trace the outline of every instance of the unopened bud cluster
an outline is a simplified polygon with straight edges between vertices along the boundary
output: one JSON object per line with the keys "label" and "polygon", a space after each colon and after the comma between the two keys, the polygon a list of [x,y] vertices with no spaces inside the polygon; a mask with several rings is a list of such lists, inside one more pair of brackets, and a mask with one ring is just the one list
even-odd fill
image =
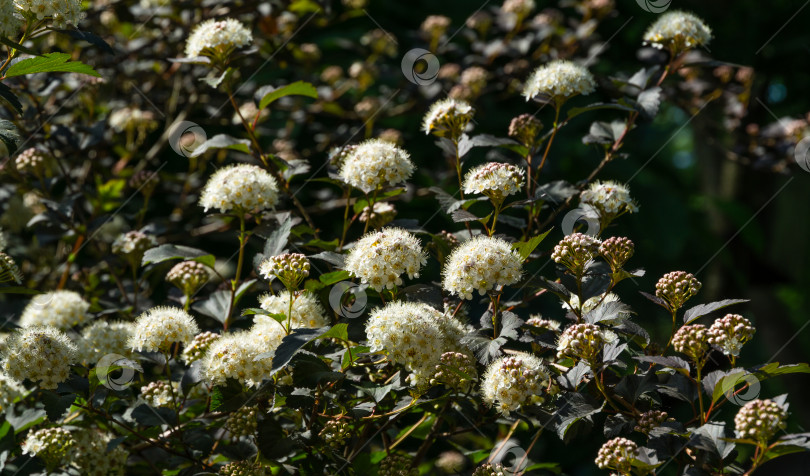
{"label": "unopened bud cluster", "polygon": [[629,238],[621,237],[610,237],[602,242],[599,248],[599,252],[605,260],[611,267],[615,271],[621,269],[624,265],[634,255],[634,244]]}
{"label": "unopened bud cluster", "polygon": [[28,454],[36,456],[44,462],[47,468],[52,469],[67,463],[71,452],[76,443],[69,431],[62,428],[47,428],[34,431],[30,433],[22,446],[23,454]]}
{"label": "unopened bud cluster", "polygon": [[575,324],[565,329],[558,341],[557,350],[557,354],[558,358],[569,357],[578,358],[590,363],[596,361],[605,344],[615,339],[615,335],[608,331],[604,331],[595,324],[583,323],[581,324]]}
{"label": "unopened bud cluster", "polygon": [[185,347],[182,356],[183,361],[188,365],[202,358],[210,346],[222,336],[212,332],[206,331],[196,335],[188,346]]}
{"label": "unopened bud cluster", "polygon": [[34,148],[29,148],[18,154],[15,160],[15,166],[18,171],[32,173],[39,176],[43,171],[44,167],[45,159],[41,152]]}
{"label": "unopened bud cluster", "polygon": [[363,210],[359,217],[360,222],[368,222],[371,227],[375,229],[378,229],[393,221],[396,215],[396,209],[392,204],[385,202],[377,202],[371,207],[366,206]]}
{"label": "unopened bud cluster", "polygon": [[682,307],[684,303],[698,292],[702,285],[692,274],[682,271],[675,271],[666,274],[656,283],[656,296],[665,300],[673,311]]}
{"label": "unopened bud cluster", "polygon": [[526,322],[527,325],[531,326],[536,328],[554,332],[559,331],[561,325],[559,321],[544,319],[539,316],[531,316]]}
{"label": "unopened bud cluster", "polygon": [[742,346],[753,337],[755,329],[749,320],[740,315],[734,314],[729,314],[721,318],[716,320],[708,330],[708,337],[709,343],[720,348],[725,355],[737,357],[740,353]]}
{"label": "unopened bud cluster", "polygon": [[759,442],[766,442],[780,430],[786,427],[785,421],[787,417],[787,413],[784,407],[776,402],[768,399],[764,400],[757,399],[750,402],[741,408],[735,417],[735,427],[739,438],[753,439]]}
{"label": "unopened bud cluster", "polygon": [[149,170],[142,170],[133,174],[129,181],[129,185],[130,187],[139,191],[146,196],[150,196],[156,187],[159,180],[156,172]]}
{"label": "unopened bud cluster", "polygon": [[583,274],[585,269],[586,264],[598,254],[600,242],[596,239],[588,235],[580,233],[574,233],[562,239],[555,247],[551,257],[555,262],[564,266],[573,273],[578,276]]}
{"label": "unopened bud cluster", "polygon": [[595,461],[598,467],[602,469],[610,468],[615,470],[622,474],[629,474],[632,467],[632,462],[638,453],[638,447],[636,443],[626,438],[619,437],[607,441],[600,449],[597,457]]}
{"label": "unopened bud cluster", "polygon": [[233,462],[227,464],[219,470],[218,475],[221,476],[269,476],[273,474],[270,468],[262,465],[261,463],[246,460],[244,461]]}
{"label": "unopened bud cluster", "polygon": [[0,283],[13,282],[17,284],[21,284],[23,279],[23,275],[14,260],[7,254],[3,252],[0,252]]}
{"label": "unopened bud cluster", "polygon": [[476,375],[475,361],[473,360],[472,356],[458,352],[446,352],[441,355],[440,363],[435,366],[436,372],[430,382],[431,385],[443,384],[451,388],[459,390],[463,390],[467,388]]}
{"label": "unopened bud cluster", "polygon": [[476,468],[472,475],[473,476],[506,476],[511,473],[504,468],[502,464],[499,463],[495,464],[487,463]]}
{"label": "unopened bud cluster", "polygon": [[634,430],[645,434],[649,434],[654,429],[670,419],[666,411],[655,410],[651,410],[641,414],[638,418]]}
{"label": "unopened bud cluster", "polygon": [[377,476],[419,476],[419,470],[411,467],[412,458],[405,454],[392,452],[380,461]]}
{"label": "unopened bud cluster", "polygon": [[695,324],[693,325],[686,325],[682,327],[677,331],[672,340],[673,347],[676,351],[684,354],[696,361],[702,358],[709,348],[707,328],[701,324]]}
{"label": "unopened bud cluster", "polygon": [[277,277],[287,289],[296,289],[302,280],[309,276],[310,268],[310,264],[305,255],[297,253],[289,253],[271,257],[263,261],[260,266],[259,270],[263,277],[271,281]]}
{"label": "unopened bud cluster", "polygon": [[181,290],[186,296],[190,296],[194,294],[208,281],[209,275],[206,266],[201,263],[194,261],[183,261],[172,267],[166,276],[166,280]]}
{"label": "unopened bud cluster", "polygon": [[112,249],[113,253],[117,254],[125,258],[130,260],[134,263],[139,263],[145,252],[153,247],[157,246],[157,242],[154,237],[138,231],[131,231],[121,235],[113,242]]}
{"label": "unopened bud cluster", "polygon": [[249,407],[242,407],[234,411],[226,420],[225,427],[234,437],[243,436],[251,436],[256,432],[258,425],[258,412],[257,407],[253,406]]}
{"label": "unopened bud cluster", "polygon": [[151,382],[141,388],[141,393],[144,400],[150,405],[154,407],[167,407],[172,406],[174,398],[172,393],[177,389],[173,389],[174,384],[171,385],[165,381],[160,380]]}
{"label": "unopened bud cluster", "polygon": [[542,122],[534,116],[530,114],[522,114],[512,119],[508,131],[508,135],[522,144],[528,147],[532,147],[535,143],[538,136],[543,127]]}
{"label": "unopened bud cluster", "polygon": [[350,426],[346,421],[338,420],[329,420],[324,425],[323,429],[319,432],[319,436],[330,446],[334,448],[340,447],[351,435],[351,430]]}
{"label": "unopened bud cluster", "polygon": [[431,106],[424,118],[422,128],[425,134],[432,134],[438,137],[447,137],[454,139],[460,137],[473,117],[475,112],[471,105],[462,100],[450,98],[438,101]]}

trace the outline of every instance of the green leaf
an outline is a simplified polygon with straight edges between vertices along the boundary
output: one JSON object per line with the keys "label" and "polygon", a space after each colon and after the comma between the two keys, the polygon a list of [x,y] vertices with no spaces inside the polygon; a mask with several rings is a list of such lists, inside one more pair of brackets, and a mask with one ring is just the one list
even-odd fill
{"label": "green leaf", "polygon": [[344,323],[340,323],[335,325],[317,339],[331,338],[340,339],[338,340],[348,341],[348,331],[347,333],[348,324]]}
{"label": "green leaf", "polygon": [[795,373],[810,373],[810,365],[803,363],[780,366],[778,362],[774,362],[758,367],[752,368],[748,370],[742,369],[737,369],[728,373],[728,375],[718,379],[712,394],[712,402],[716,402],[724,395],[731,395],[742,390],[742,388],[735,390],[738,385],[745,384],[749,386],[758,386],[760,382],[771,377]]}
{"label": "green leaf", "polygon": [[27,288],[20,286],[8,286],[4,287],[0,287],[0,294],[6,293],[13,294],[40,294],[40,291],[33,289]]}
{"label": "green leaf", "polygon": [[247,154],[251,153],[249,148],[250,142],[248,139],[239,139],[226,134],[218,134],[207,140],[195,148],[190,157],[199,157],[208,150],[221,149],[227,149],[239,151]]}
{"label": "green leaf", "polygon": [[327,286],[349,279],[350,275],[348,271],[342,270],[332,272],[323,274],[319,278],[320,282]]}
{"label": "green leaf", "polygon": [[688,324],[693,321],[707,314],[734,304],[749,302],[749,299],[728,299],[705,304],[695,306],[686,311],[683,318],[684,324]]}
{"label": "green leaf", "polygon": [[279,322],[283,322],[287,320],[287,316],[282,313],[272,313],[266,310],[259,308],[248,308],[243,310],[241,314],[242,316],[253,315],[263,315],[268,316]]}
{"label": "green leaf", "polygon": [[318,94],[316,89],[312,84],[302,81],[298,81],[264,93],[264,89],[260,90],[262,97],[259,105],[259,109],[262,109],[266,107],[276,100],[286,96],[293,95],[305,96],[318,99]]}
{"label": "green leaf", "polygon": [[91,75],[99,78],[102,76],[91,67],[79,61],[69,61],[70,55],[63,53],[50,53],[39,57],[24,59],[12,65],[7,71],[5,75],[6,78],[45,72],[70,72]]}
{"label": "green leaf", "polygon": [[550,232],[554,228],[552,228],[541,234],[535,236],[525,242],[521,242],[513,244],[512,246],[518,253],[521,256],[522,260],[526,260],[529,256],[536,248],[545,238]]}
{"label": "green leaf", "polygon": [[142,265],[146,265],[152,263],[158,263],[173,259],[184,259],[199,262],[211,268],[214,268],[215,262],[215,257],[211,254],[206,253],[205,251],[194,248],[181,245],[164,244],[157,247],[147,250],[144,254],[142,261]]}

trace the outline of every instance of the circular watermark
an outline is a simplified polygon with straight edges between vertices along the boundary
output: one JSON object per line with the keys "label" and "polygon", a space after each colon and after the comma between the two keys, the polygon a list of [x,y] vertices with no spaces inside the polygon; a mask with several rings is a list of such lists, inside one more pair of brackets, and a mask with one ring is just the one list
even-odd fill
{"label": "circular watermark", "polygon": [[203,128],[194,122],[186,121],[181,121],[172,126],[169,133],[169,143],[172,149],[179,155],[186,157],[190,157],[196,148],[207,140],[207,135]]}
{"label": "circular watermark", "polygon": [[102,385],[112,390],[120,391],[126,388],[133,382],[136,371],[141,371],[140,365],[128,358],[119,354],[111,353],[103,356],[96,365],[94,370],[99,381]]}
{"label": "circular watermark", "polygon": [[498,464],[502,465],[504,473],[508,475],[519,475],[524,472],[528,464],[527,452],[513,440],[501,440],[494,446],[493,450],[490,454],[488,461],[493,465]]}
{"label": "circular watermark", "polygon": [[671,4],[673,0],[636,0],[638,5],[644,10],[651,13],[661,13],[667,10]]}
{"label": "circular watermark", "polygon": [[408,51],[402,58],[401,67],[403,73],[408,81],[420,86],[430,85],[437,79],[440,67],[440,63],[437,57],[429,51],[421,48],[415,48]]}
{"label": "circular watermark", "polygon": [[[723,393],[726,399],[737,406],[743,406],[747,403],[755,399],[759,396],[761,387],[760,381],[751,373],[746,372],[726,377],[723,381]],[[747,383],[747,388],[740,386]],[[738,386],[742,387],[738,390],[735,390]]]}
{"label": "circular watermark", "polygon": [[794,149],[794,159],[798,166],[803,170],[810,173],[810,137],[805,137],[799,141],[796,145]]}
{"label": "circular watermark", "polygon": [[582,233],[595,237],[597,236],[600,230],[600,221],[598,211],[593,207],[587,204],[571,210],[562,218],[561,229],[566,236],[572,234],[578,222],[584,222],[587,226],[587,230]]}
{"label": "circular watermark", "polygon": [[364,312],[367,302],[367,296],[364,288],[359,285],[349,281],[341,281],[334,285],[330,291],[329,296],[329,302],[332,309],[340,316],[344,318],[355,318],[359,316]]}

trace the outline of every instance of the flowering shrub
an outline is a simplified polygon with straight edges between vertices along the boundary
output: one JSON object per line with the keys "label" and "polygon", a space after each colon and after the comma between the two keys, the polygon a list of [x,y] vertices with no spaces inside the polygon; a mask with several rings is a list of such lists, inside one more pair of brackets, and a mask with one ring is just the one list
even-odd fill
{"label": "flowering shrub", "polygon": [[[700,272],[669,271],[654,283],[632,261],[656,262],[657,250],[642,236],[624,237],[622,223],[633,220],[647,208],[609,167],[627,154],[626,143],[668,103],[677,103],[703,87],[698,71],[714,64],[701,49],[713,40],[710,27],[690,12],[664,12],[636,39],[646,61],[627,71],[605,71],[595,27],[617,11],[612,1],[575,1],[541,11],[534,0],[510,0],[478,9],[460,29],[447,16],[428,15],[413,34],[421,46],[404,53],[392,34],[379,28],[332,44],[300,42],[301,29],[324,31],[369,14],[367,2],[226,2],[222,7],[205,2],[91,2],[19,0],[0,6],[0,34],[7,51],[0,88],[6,109],[0,124],[3,212],[0,252],[0,297],[11,312],[0,341],[0,474],[213,474],[502,475],[574,472],[556,462],[550,446],[559,439],[597,474],[750,474],[775,457],[810,449],[810,434],[792,432],[787,394],[743,399],[769,377],[810,372],[808,364],[750,364],[746,349],[758,336],[752,314],[720,314],[747,299],[701,302]],[[565,148],[597,149],[601,160],[570,182],[558,175]],[[56,103],[76,110],[74,121],[44,121]],[[320,48],[343,48],[353,54],[346,69]],[[496,125],[486,115],[501,100],[512,119]],[[594,120],[580,142],[565,133],[590,116]],[[428,154],[409,150],[412,139],[436,143]],[[639,291],[651,304],[630,307]]]}

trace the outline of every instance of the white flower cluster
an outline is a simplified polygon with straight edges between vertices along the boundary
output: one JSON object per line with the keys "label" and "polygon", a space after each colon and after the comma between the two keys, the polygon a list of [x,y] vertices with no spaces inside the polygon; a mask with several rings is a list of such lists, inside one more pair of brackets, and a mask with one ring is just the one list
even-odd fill
{"label": "white flower cluster", "polygon": [[728,314],[722,318],[716,320],[708,330],[708,335],[709,343],[719,347],[725,355],[737,357],[740,353],[742,346],[752,338],[756,330],[749,320],[740,315],[734,314]]}
{"label": "white flower cluster", "polygon": [[24,15],[31,15],[40,20],[50,18],[55,26],[63,28],[69,25],[77,25],[86,16],[82,10],[82,4],[81,0],[13,0],[19,11]]}
{"label": "white flower cluster", "polygon": [[213,208],[218,209],[223,214],[233,209],[240,212],[260,211],[273,208],[278,203],[278,185],[276,180],[269,172],[255,165],[241,164],[220,168],[210,177],[201,194],[200,204],[206,212]]}
{"label": "white flower cluster", "polygon": [[188,344],[184,349],[182,356],[183,361],[188,365],[204,357],[207,351],[213,343],[221,337],[220,335],[209,331],[205,331],[195,336],[191,343]]}
{"label": "white flower cluster", "polygon": [[633,461],[638,454],[638,445],[631,440],[621,437],[617,437],[606,442],[600,449],[597,457],[595,461],[598,467],[602,469],[610,468],[619,471],[620,474],[629,474],[631,470]]}
{"label": "white flower cluster", "polygon": [[14,36],[16,37],[19,33],[22,25],[22,18],[18,12],[14,2],[9,0],[0,3],[0,35],[5,37]]}
{"label": "white flower cluster", "polygon": [[9,408],[17,398],[22,398],[27,393],[24,386],[7,375],[3,372],[0,371],[0,412],[7,413]]}
{"label": "white flower cluster", "polygon": [[57,389],[57,384],[66,381],[70,372],[70,366],[76,362],[77,356],[77,348],[66,334],[53,327],[28,327],[20,330],[11,335],[5,342],[3,369],[8,376],[18,381],[28,379],[34,382],[40,381],[40,387],[44,389]]}
{"label": "white flower cluster", "polygon": [[393,186],[405,181],[413,174],[415,167],[406,151],[389,142],[378,139],[371,139],[352,148],[343,161],[339,171],[339,176],[342,181],[366,193],[370,192],[383,187],[387,184]]}
{"label": "white flower cluster", "polygon": [[762,400],[756,399],[746,404],[740,409],[735,417],[735,428],[739,438],[751,439],[761,442],[766,442],[777,433],[780,429],[784,429],[786,425],[787,412],[785,408],[777,402],[768,399]]}
{"label": "white flower cluster", "polygon": [[136,108],[125,107],[117,109],[110,114],[108,120],[110,126],[118,132],[124,132],[128,130],[138,130],[147,132],[155,128],[158,124],[155,118],[155,114],[151,111],[146,111]]}
{"label": "white flower cluster", "polygon": [[422,128],[426,135],[432,133],[440,137],[447,135],[454,137],[459,137],[472,118],[475,112],[473,108],[469,103],[457,99],[447,98],[436,102],[432,104],[424,118]]}
{"label": "white flower cluster", "polygon": [[617,337],[613,332],[602,328],[594,324],[584,323],[572,325],[565,329],[558,340],[557,347],[557,357],[561,358],[565,357],[578,358],[588,363],[595,362],[605,344],[615,341]]}
{"label": "white flower cluster", "polygon": [[85,323],[89,318],[88,310],[90,306],[77,292],[65,290],[57,290],[38,295],[32,298],[23,311],[20,320],[21,327],[44,326],[51,326],[62,329],[67,329]]}
{"label": "white flower cluster", "polygon": [[596,83],[592,75],[586,68],[565,60],[554,60],[540,67],[533,72],[527,81],[523,91],[523,95],[527,101],[538,96],[546,96],[559,103],[578,94],[587,95],[595,90]]}
{"label": "white flower cluster", "polygon": [[580,203],[593,206],[600,214],[603,220],[610,220],[626,212],[633,213],[638,211],[638,206],[633,200],[630,195],[629,189],[626,185],[610,181],[601,182],[597,181],[590,184],[589,188],[580,193]]}
{"label": "white flower cluster", "polygon": [[167,352],[173,343],[189,344],[199,332],[199,328],[193,317],[182,309],[173,307],[159,306],[148,310],[139,316],[137,320],[128,345],[135,351],[159,352]]}
{"label": "white flower cluster", "polygon": [[[242,331],[224,335],[211,344],[203,359],[202,374],[207,382],[214,385],[223,385],[228,378],[236,379],[245,385],[256,388],[271,370],[274,351],[284,337],[283,329],[278,324],[273,326],[255,326],[251,331]],[[264,353],[260,359],[255,358]]]}
{"label": "white flower cluster", "polygon": [[521,353],[517,355],[504,356],[491,363],[485,372],[481,388],[483,400],[490,406],[496,406],[498,410],[505,414],[517,410],[523,405],[544,403],[548,394],[557,392],[550,373],[541,359],[533,355]]}
{"label": "white flower cluster", "polygon": [[116,322],[98,321],[87,327],[82,330],[82,338],[76,342],[78,349],[79,361],[88,365],[97,363],[99,359],[108,354],[121,354],[127,357],[131,356],[131,350],[128,345],[134,329],[134,324],[127,322]]}
{"label": "white flower cluster", "polygon": [[140,389],[142,397],[150,406],[157,407],[169,407],[173,405],[174,397],[178,390],[174,381],[171,386],[165,381],[161,380],[157,380],[148,383],[148,384]]}
{"label": "white flower cluster", "polygon": [[[45,162],[45,158],[40,151],[32,147],[19,153],[15,159],[15,166],[18,171],[23,172],[28,172],[36,174],[42,171]],[[0,18],[0,29],[2,29],[2,18]],[[0,17],[3,15],[0,12]]]}
{"label": "white flower cluster", "polygon": [[405,365],[408,370],[412,372],[409,378],[414,386],[428,384],[436,371],[436,366],[440,364],[442,354],[449,351],[466,353],[459,343],[466,332],[462,324],[454,318],[443,314],[424,303],[394,301],[373,311],[366,325],[366,333],[372,352],[384,352],[392,362]]}
{"label": "white flower cluster", "polygon": [[644,42],[661,49],[667,48],[676,53],[698,46],[704,46],[708,44],[712,37],[711,29],[699,18],[693,14],[681,11],[671,11],[662,15],[648,28],[643,37]]}
{"label": "white flower cluster", "polygon": [[54,428],[46,428],[29,432],[25,440],[22,445],[22,452],[39,458],[45,463],[48,470],[52,470],[69,462],[75,446],[76,442],[69,431],[63,428],[56,427]]}
{"label": "white flower cluster", "polygon": [[421,243],[413,234],[403,229],[392,227],[368,234],[359,240],[351,250],[345,260],[345,269],[379,292],[385,288],[390,289],[403,283],[401,276],[405,272],[411,280],[419,275],[419,270],[427,261],[427,254],[422,250]]}
{"label": "white flower cluster", "polygon": [[71,452],[71,463],[80,469],[80,474],[88,476],[123,476],[125,472],[125,467],[129,454],[120,444],[113,449],[108,448],[113,438],[111,434],[88,429],[81,429],[70,432],[75,442]]}
{"label": "white flower cluster", "polygon": [[251,43],[253,39],[251,31],[243,24],[237,20],[229,18],[221,21],[211,19],[206,21],[197,26],[190,36],[187,41],[185,52],[186,56],[191,58],[200,56],[206,53],[206,50],[217,50],[217,53],[224,53],[236,48],[243,47]]}
{"label": "white flower cluster", "polygon": [[524,171],[513,165],[509,164],[494,162],[490,162],[481,165],[470,170],[466,175],[464,179],[464,192],[467,194],[481,194],[485,195],[494,201],[502,202],[505,197],[512,195],[518,192],[522,189],[524,178]]}
{"label": "white flower cluster", "polygon": [[519,280],[522,274],[522,260],[519,254],[513,250],[509,243],[501,239],[484,236],[478,236],[465,242],[454,248],[447,261],[443,271],[443,288],[452,294],[457,295],[464,299],[472,299],[475,289],[482,295],[494,288],[513,284]]}
{"label": "white flower cluster", "polygon": [[[316,296],[309,292],[305,292],[296,296],[292,305],[292,311],[291,324],[293,328],[303,327],[312,328],[326,327],[329,324],[325,315],[325,311],[319,302]],[[290,303],[291,295],[289,291],[281,291],[278,295],[266,294],[259,298],[261,308],[273,314],[282,314],[290,318]],[[279,326],[278,322],[270,316],[258,314],[254,317],[257,325],[266,326]]]}
{"label": "white flower cluster", "polygon": [[138,231],[132,231],[119,235],[112,244],[112,249],[113,253],[127,257],[139,262],[147,250],[157,246],[157,241],[154,236]]}

